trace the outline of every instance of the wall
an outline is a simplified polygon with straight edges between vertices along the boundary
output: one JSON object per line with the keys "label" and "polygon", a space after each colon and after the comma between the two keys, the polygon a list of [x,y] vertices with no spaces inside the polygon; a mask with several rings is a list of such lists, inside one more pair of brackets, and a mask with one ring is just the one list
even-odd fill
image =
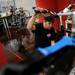
{"label": "wall", "polygon": [[10,5],[14,6],[14,4],[13,0],[0,0],[0,10],[1,12],[5,12],[9,10],[10,9]]}
{"label": "wall", "polygon": [[35,0],[15,0],[15,5],[16,3],[17,8],[22,7],[25,9],[30,11],[30,13],[31,15],[33,11],[32,8],[35,4]]}

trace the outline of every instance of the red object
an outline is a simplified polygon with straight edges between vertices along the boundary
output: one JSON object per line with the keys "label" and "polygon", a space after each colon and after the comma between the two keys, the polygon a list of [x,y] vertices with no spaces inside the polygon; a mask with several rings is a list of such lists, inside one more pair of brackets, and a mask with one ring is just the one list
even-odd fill
{"label": "red object", "polygon": [[6,55],[4,50],[4,46],[0,41],[0,68],[5,65],[8,64],[7,56]]}
{"label": "red object", "polygon": [[57,0],[36,0],[36,6],[41,8],[45,8],[53,11],[56,11],[56,4]]}
{"label": "red object", "polygon": [[75,2],[75,0],[36,0],[36,5],[37,7],[49,9],[51,11],[53,11],[58,12],[62,10],[70,4]]}
{"label": "red object", "polygon": [[60,20],[56,18],[55,18],[53,26],[56,31],[59,31]]}

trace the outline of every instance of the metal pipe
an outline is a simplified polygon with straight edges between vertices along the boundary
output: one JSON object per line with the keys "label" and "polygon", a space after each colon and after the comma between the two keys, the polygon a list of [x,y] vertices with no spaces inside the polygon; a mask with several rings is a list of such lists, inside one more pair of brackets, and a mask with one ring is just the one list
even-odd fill
{"label": "metal pipe", "polygon": [[6,24],[4,17],[3,20],[2,18],[4,26],[6,33],[6,34],[9,39],[9,36]]}
{"label": "metal pipe", "polygon": [[69,12],[61,13],[61,12],[56,15],[61,16],[68,15],[66,16],[71,15],[73,14],[73,12]]}
{"label": "metal pipe", "polygon": [[8,31],[9,39],[11,39],[11,34],[8,23],[7,19],[5,17],[6,26]]}

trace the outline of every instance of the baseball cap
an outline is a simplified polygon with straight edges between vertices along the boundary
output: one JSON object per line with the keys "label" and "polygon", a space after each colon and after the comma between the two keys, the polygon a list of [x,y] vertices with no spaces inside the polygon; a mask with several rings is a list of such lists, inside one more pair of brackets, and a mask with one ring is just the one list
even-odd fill
{"label": "baseball cap", "polygon": [[45,16],[45,21],[52,22],[54,22],[54,16],[52,15],[48,16]]}

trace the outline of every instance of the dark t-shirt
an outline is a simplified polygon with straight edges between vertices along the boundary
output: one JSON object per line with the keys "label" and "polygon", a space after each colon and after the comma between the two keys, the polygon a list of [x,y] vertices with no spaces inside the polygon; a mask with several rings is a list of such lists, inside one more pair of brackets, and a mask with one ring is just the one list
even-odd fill
{"label": "dark t-shirt", "polygon": [[[43,48],[51,45],[51,40],[54,40],[55,38],[55,32],[54,28],[49,29],[51,30],[44,29],[42,23],[38,23],[34,26],[36,26],[36,30],[34,31],[35,33],[35,45],[36,49],[38,47],[43,47]],[[48,37],[49,36],[51,37]]]}

